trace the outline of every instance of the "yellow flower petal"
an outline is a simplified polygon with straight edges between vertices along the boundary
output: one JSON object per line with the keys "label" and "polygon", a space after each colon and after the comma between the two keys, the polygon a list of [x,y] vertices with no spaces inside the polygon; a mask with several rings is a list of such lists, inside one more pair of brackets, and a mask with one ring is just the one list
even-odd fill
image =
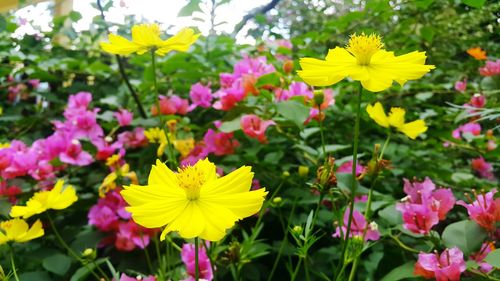
{"label": "yellow flower petal", "polygon": [[160,45],[156,52],[157,54],[162,56],[171,51],[177,51],[186,52],[189,48],[198,38],[201,34],[195,34],[194,30],[190,28],[184,28],[175,35],[164,41]]}
{"label": "yellow flower petal", "polygon": [[30,229],[26,221],[17,218],[6,221],[0,222],[0,244],[2,244],[11,241],[22,242],[26,242],[33,239],[37,238],[43,235],[44,233],[41,222],[37,220]]}
{"label": "yellow flower petal", "polygon": [[16,240],[18,242],[26,242],[42,236],[44,235],[44,232],[41,221],[39,220],[37,220],[25,234],[25,235],[21,237]]}
{"label": "yellow flower petal", "polygon": [[213,204],[223,205],[239,218],[242,218],[254,215],[260,210],[267,192],[263,189],[256,190],[242,193],[224,195],[220,195],[216,197],[208,198],[203,198],[202,202],[207,202]]}
{"label": "yellow flower petal", "polygon": [[[132,214],[134,221],[143,226],[149,228],[155,228],[163,226],[169,224],[179,216],[181,212],[183,212],[189,203],[189,201],[184,198],[158,198],[162,200],[151,201],[151,202],[137,206],[127,207],[126,210]],[[129,203],[130,205],[129,201],[125,200]]]}
{"label": "yellow flower petal", "polygon": [[140,24],[133,26],[131,31],[132,35],[132,41],[142,47],[152,47],[159,46],[162,41],[160,37],[160,30],[158,24]]}
{"label": "yellow flower petal", "polygon": [[393,107],[390,112],[389,115],[389,124],[394,127],[399,129],[400,128],[404,125],[405,119],[405,115],[406,111],[402,108],[397,107]]}
{"label": "yellow flower petal", "polygon": [[251,186],[253,177],[253,172],[251,172],[251,167],[247,166],[243,166],[238,169],[226,175],[211,182],[205,184],[201,190],[201,194],[204,198],[208,198],[214,196],[219,196],[225,194],[230,194],[248,192]]}
{"label": "yellow flower petal", "polygon": [[368,105],[366,109],[366,110],[370,117],[372,119],[379,125],[383,127],[388,128],[389,126],[389,120],[387,116],[381,103],[380,102],[376,102],[372,107],[372,105]]}
{"label": "yellow flower petal", "polygon": [[110,43],[101,42],[100,45],[102,49],[106,52],[113,54],[124,55],[129,55],[133,53],[138,51],[140,48],[140,46],[133,42],[132,42],[121,36],[113,34],[110,34],[108,39]]}
{"label": "yellow flower petal", "polygon": [[410,122],[403,125],[399,130],[409,137],[409,138],[414,139],[419,135],[427,131],[428,127],[425,124],[424,120],[415,120],[417,121]]}

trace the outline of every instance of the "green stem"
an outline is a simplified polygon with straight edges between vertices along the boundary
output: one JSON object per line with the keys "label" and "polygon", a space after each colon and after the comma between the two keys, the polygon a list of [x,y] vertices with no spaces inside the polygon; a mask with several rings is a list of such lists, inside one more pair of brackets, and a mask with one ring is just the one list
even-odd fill
{"label": "green stem", "polygon": [[161,281],[165,280],[166,271],[165,270],[165,264],[160,252],[160,248],[157,235],[154,238],[155,248],[159,266],[159,278]]}
{"label": "green stem", "polygon": [[12,248],[9,244],[10,252],[10,258],[12,269],[14,276],[15,280],[18,281],[19,281],[19,277],[18,277],[15,263],[14,258],[14,253]]}
{"label": "green stem", "polygon": [[258,229],[258,228],[260,225],[264,216],[264,212],[265,212],[267,208],[270,203],[278,193],[285,182],[285,180],[282,180],[278,187],[276,189],[268,200],[265,201],[259,213],[258,219],[255,225],[254,229]]}
{"label": "green stem", "polygon": [[408,246],[401,241],[400,242],[399,238],[393,235],[389,235],[398,245],[399,246],[404,249],[410,252],[415,253],[419,253],[419,251]]}
{"label": "green stem", "polygon": [[197,237],[196,236],[194,240],[195,248],[195,281],[199,281],[199,257],[198,253],[199,249],[199,238]]}
{"label": "green stem", "polygon": [[213,280],[215,281],[217,280],[217,276],[215,266],[214,261],[212,257],[211,253],[208,247],[206,242],[204,240],[202,244],[205,249],[208,258],[210,262],[211,270],[212,268]]}
{"label": "green stem", "polygon": [[158,89],[157,85],[156,70],[156,60],[155,51],[153,48],[151,51],[151,57],[153,73],[153,82],[154,90],[156,101],[157,113],[159,118],[160,126],[163,130],[165,134],[167,142],[167,146],[169,154],[169,159],[173,164],[175,168],[178,166],[177,160],[175,156],[169,134],[168,130],[167,130],[163,121],[163,117],[160,110],[160,101]]}
{"label": "green stem", "polygon": [[387,136],[386,140],[382,148],[379,156],[378,159],[379,160],[383,159],[383,157],[385,150],[388,145],[390,141],[391,135],[391,133],[390,130]]}
{"label": "green stem", "polygon": [[295,280],[297,275],[302,263],[302,258],[299,258],[299,262],[297,264],[293,273],[291,277],[291,281],[294,281]]}
{"label": "green stem", "polygon": [[[350,206],[349,214],[346,232],[344,239],[345,240],[343,245],[339,263],[345,264],[344,260],[349,240],[350,230],[352,222],[354,209],[354,200],[356,195],[357,183],[356,173],[357,159],[358,148],[359,136],[359,129],[361,106],[362,95],[363,89],[360,83],[356,107],[356,112],[354,133],[353,146],[352,176]],[[340,274],[336,278],[338,281],[341,274]]]}
{"label": "green stem", "polygon": [[[88,265],[85,261],[80,258],[80,256],[75,253],[64,240],[58,231],[49,213],[47,211],[47,215],[49,223],[57,239],[63,248],[65,248],[69,254],[87,268],[92,274],[95,277],[99,280],[101,279],[97,273],[91,268]],[[94,262],[93,263],[94,265],[102,275],[106,281],[109,281],[109,279],[102,269],[101,269],[99,265]]]}
{"label": "green stem", "polygon": [[325,158],[325,164],[327,160],[326,155],[326,151],[324,135],[323,119],[321,117],[321,105],[318,105],[319,115],[320,134],[321,138],[321,143],[323,155],[324,160]]}

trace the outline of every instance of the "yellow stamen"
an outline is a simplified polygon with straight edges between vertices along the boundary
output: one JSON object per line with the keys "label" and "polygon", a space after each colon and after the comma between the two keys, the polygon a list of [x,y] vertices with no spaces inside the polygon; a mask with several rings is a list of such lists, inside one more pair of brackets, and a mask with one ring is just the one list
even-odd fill
{"label": "yellow stamen", "polygon": [[354,34],[350,36],[349,44],[346,46],[346,50],[356,57],[358,65],[369,65],[372,56],[378,51],[383,48],[383,44],[380,36],[375,34],[367,35],[363,33],[359,35]]}
{"label": "yellow stamen", "polygon": [[198,167],[194,166],[188,166],[181,169],[180,167],[178,170],[177,177],[179,184],[179,186],[185,190],[187,198],[190,200],[197,200],[200,196],[200,191],[202,186],[206,181],[204,173]]}

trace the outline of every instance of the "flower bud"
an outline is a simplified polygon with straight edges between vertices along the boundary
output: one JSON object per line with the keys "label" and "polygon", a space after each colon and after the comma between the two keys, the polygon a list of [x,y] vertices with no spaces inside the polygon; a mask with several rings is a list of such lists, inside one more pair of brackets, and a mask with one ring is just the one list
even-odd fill
{"label": "flower bud", "polygon": [[290,175],[291,174],[287,171],[284,171],[282,174],[283,177],[289,177]]}
{"label": "flower bud", "polygon": [[293,234],[297,235],[301,235],[303,231],[303,228],[301,226],[297,225],[295,226],[294,226],[292,230]]}
{"label": "flower bud", "polygon": [[309,171],[309,167],[301,165],[298,168],[298,172],[301,177],[306,177],[308,175]]}
{"label": "flower bud", "polygon": [[280,197],[277,197],[273,198],[272,202],[275,204],[280,204],[282,202],[282,198]]}
{"label": "flower bud", "polygon": [[315,90],[314,93],[314,101],[315,107],[319,107],[324,101],[324,95],[323,90]]}
{"label": "flower bud", "polygon": [[293,72],[294,66],[294,62],[291,60],[286,60],[283,64],[283,69],[284,73],[289,74]]}
{"label": "flower bud", "polygon": [[316,180],[320,187],[321,188],[325,188],[338,185],[337,184],[337,179],[334,170],[334,164],[335,158],[334,158],[330,156],[325,164],[325,165],[318,167]]}
{"label": "flower bud", "polygon": [[355,260],[361,253],[363,249],[364,243],[362,236],[358,235],[352,236],[349,240],[346,253],[346,262],[349,262]]}

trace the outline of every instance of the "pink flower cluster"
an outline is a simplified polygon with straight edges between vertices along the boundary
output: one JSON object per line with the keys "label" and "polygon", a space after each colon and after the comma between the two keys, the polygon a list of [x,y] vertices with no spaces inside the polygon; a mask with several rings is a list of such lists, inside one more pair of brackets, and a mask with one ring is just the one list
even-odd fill
{"label": "pink flower cluster", "polygon": [[466,79],[457,81],[456,82],[454,86],[455,90],[456,90],[462,93],[466,91],[467,85],[467,80]]}
{"label": "pink flower cluster", "polygon": [[205,86],[200,83],[196,83],[191,86],[190,93],[189,93],[192,104],[189,107],[189,111],[193,110],[197,107],[208,108],[212,106],[211,102],[213,98],[212,94],[211,89],[209,86]]}
{"label": "pink flower cluster", "polygon": [[404,179],[404,192],[408,195],[401,201],[403,202],[396,205],[396,209],[402,213],[404,225],[403,226],[408,230],[414,233],[421,234],[428,234],[432,227],[440,221],[445,219],[448,212],[452,209],[455,204],[455,198],[451,190],[442,188],[437,189],[433,182],[427,177],[423,182],[416,182],[411,183],[408,179]]}
{"label": "pink flower cluster", "polygon": [[479,70],[480,75],[485,76],[491,76],[500,75],[500,59],[499,59],[495,61],[487,61],[484,67],[481,67]]}
{"label": "pink flower cluster", "polygon": [[[160,95],[159,99],[160,113],[163,115],[171,115],[175,114],[184,115],[188,113],[189,109],[189,103],[187,99],[183,99],[176,95],[168,96]],[[153,115],[158,115],[158,110],[156,104],[152,106],[151,111]]]}
{"label": "pink flower cluster", "polygon": [[427,279],[434,279],[438,281],[459,281],[461,273],[466,270],[466,264],[461,250],[455,247],[456,248],[446,249],[439,255],[438,253],[419,253],[417,263],[415,264],[414,273]]}
{"label": "pink flower cluster", "polygon": [[500,198],[495,199],[495,194],[498,190],[494,189],[489,192],[478,194],[474,191],[475,200],[473,201],[470,197],[468,204],[461,200],[457,202],[457,204],[466,208],[471,219],[475,221],[479,225],[490,232],[496,231],[496,223],[500,221]]}
{"label": "pink flower cluster", "polygon": [[[123,273],[122,274],[120,277],[119,281],[156,281],[157,279],[153,276],[152,275],[144,277],[140,276],[136,277],[137,278],[131,277]],[[115,281],[115,279],[112,280]]]}
{"label": "pink flower cluster", "polygon": [[105,197],[99,199],[97,204],[90,208],[88,215],[89,224],[94,226],[101,231],[111,233],[108,237],[104,239],[102,243],[103,245],[114,244],[117,249],[123,251],[131,251],[138,247],[142,249],[146,247],[150,242],[150,238],[156,234],[157,230],[145,228],[136,224],[131,218],[131,215],[124,209],[127,205],[120,194],[120,189],[115,189],[106,193]]}
{"label": "pink flower cluster", "polygon": [[[351,160],[342,164],[337,168],[336,173],[352,173],[352,171],[353,161]],[[359,176],[366,171],[367,168],[358,163],[356,165],[356,176]]]}
{"label": "pink flower cluster", "polygon": [[471,160],[471,166],[474,172],[475,172],[482,178],[484,178],[490,180],[494,180],[495,178],[493,172],[493,168],[492,164],[488,163],[482,156],[478,158],[476,158]]}
{"label": "pink flower cluster", "polygon": [[[349,237],[355,237],[353,236],[362,237],[363,233],[366,227],[367,229],[366,234],[364,238],[365,241],[372,240],[374,241],[380,239],[380,234],[375,223],[368,224],[363,215],[357,210],[353,210],[353,217],[350,228]],[[350,208],[348,207],[345,211],[343,221],[343,225],[336,228],[336,232],[331,236],[335,237],[341,237],[345,238],[345,235],[347,231],[347,224],[348,224]]]}
{"label": "pink flower cluster", "polygon": [[461,139],[464,133],[465,134],[470,134],[474,136],[479,136],[481,133],[481,125],[478,123],[470,122],[460,126],[452,132],[452,137],[456,139]]}
{"label": "pink flower cluster", "polygon": [[[229,155],[234,153],[236,148],[240,146],[239,142],[233,138],[233,133],[218,132],[213,129],[208,129],[203,138],[203,141],[196,144],[189,154],[181,161],[181,166],[189,165],[193,165],[199,160],[206,158],[209,154],[213,154],[217,156]],[[221,124],[218,122],[216,122],[216,126]]]}
{"label": "pink flower cluster", "polygon": [[267,139],[265,133],[266,130],[269,126],[277,124],[271,120],[263,120],[256,115],[252,114],[248,114],[241,117],[240,125],[242,130],[248,137],[257,139],[261,143],[267,143]]}
{"label": "pink flower cluster", "polygon": [[[196,271],[195,262],[195,246],[192,244],[184,244],[182,248],[181,254],[181,258],[186,267],[186,273],[189,276],[181,281],[195,281],[195,269]],[[198,253],[198,268],[199,276],[200,280],[204,280],[211,281],[213,278],[213,273],[211,264],[204,247],[200,247]]]}
{"label": "pink flower cluster", "polygon": [[22,191],[20,187],[14,185],[8,186],[6,181],[1,181],[0,184],[0,198],[1,198],[5,197],[11,204],[15,204],[17,200],[16,196],[22,193]]}
{"label": "pink flower cluster", "polygon": [[273,65],[267,63],[266,57],[253,58],[246,56],[234,66],[233,73],[220,73],[220,82],[221,88],[212,95],[218,99],[213,105],[214,108],[219,110],[228,111],[232,109],[236,104],[244,99],[249,93],[258,94],[258,92],[254,85],[258,78],[266,74],[276,71]]}

